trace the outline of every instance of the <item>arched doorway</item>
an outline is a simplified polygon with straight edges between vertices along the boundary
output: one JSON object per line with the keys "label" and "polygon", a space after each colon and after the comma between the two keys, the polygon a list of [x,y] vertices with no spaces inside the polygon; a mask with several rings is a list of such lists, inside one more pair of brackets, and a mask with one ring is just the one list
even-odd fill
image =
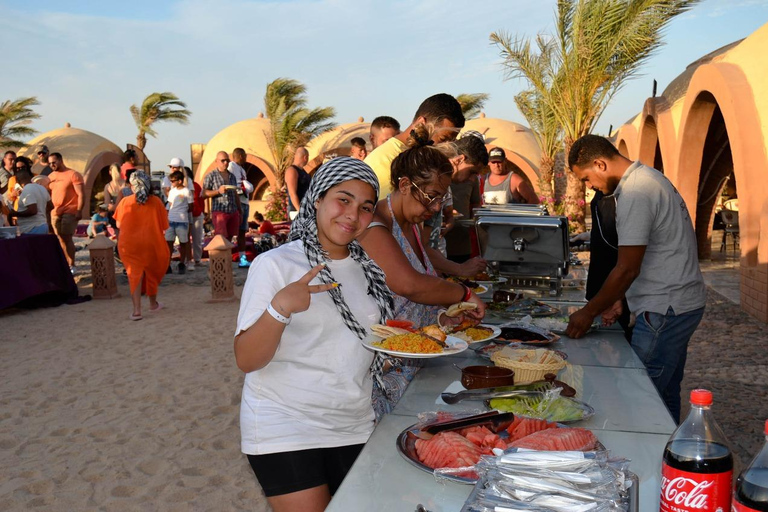
{"label": "arched doorway", "polygon": [[639,145],[639,160],[646,165],[648,165],[664,173],[664,167],[656,122],[652,116],[647,116],[642,128]]}
{"label": "arched doorway", "polygon": [[626,141],[622,139],[622,140],[619,141],[618,148],[617,148],[620,154],[626,158],[630,158],[629,153],[629,152]]}
{"label": "arched doorway", "polygon": [[110,166],[104,166],[98,173],[95,178],[91,189],[90,202],[90,210],[88,214],[89,217],[96,213],[98,206],[104,202],[104,188],[111,180],[111,178],[109,170]]}
{"label": "arched doorway", "polygon": [[696,229],[699,259],[708,259],[712,258],[712,232],[714,226],[721,227],[715,218],[722,206],[723,200],[723,191],[727,189],[732,196],[736,196],[733,158],[727,128],[721,111],[715,100],[711,98],[715,103],[714,109],[709,124],[704,144],[698,183],[696,210]]}

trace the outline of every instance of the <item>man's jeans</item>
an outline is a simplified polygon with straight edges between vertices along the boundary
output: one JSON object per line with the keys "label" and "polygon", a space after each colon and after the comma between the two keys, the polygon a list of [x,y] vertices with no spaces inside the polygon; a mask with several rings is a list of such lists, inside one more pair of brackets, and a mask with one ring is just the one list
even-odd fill
{"label": "man's jeans", "polygon": [[688,342],[702,319],[704,312],[704,307],[676,316],[671,306],[665,315],[645,311],[638,316],[632,335],[631,346],[644,364],[649,375],[676,423],[680,423],[680,387],[684,374]]}

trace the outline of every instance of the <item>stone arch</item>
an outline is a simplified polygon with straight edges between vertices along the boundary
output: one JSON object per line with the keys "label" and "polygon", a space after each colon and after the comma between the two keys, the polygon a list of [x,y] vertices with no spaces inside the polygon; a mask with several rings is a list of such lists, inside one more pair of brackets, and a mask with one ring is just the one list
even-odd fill
{"label": "stone arch", "polygon": [[629,152],[627,144],[625,140],[624,139],[620,139],[617,144],[617,148],[620,154],[622,154],[625,158],[629,158]]}
{"label": "stone arch", "polygon": [[652,116],[648,115],[644,119],[638,144],[639,151],[638,158],[642,163],[663,172],[664,168],[656,122]]}
{"label": "stone arch", "polygon": [[631,124],[626,124],[621,127],[617,133],[616,138],[617,143],[616,146],[622,155],[631,160],[636,160],[638,153],[637,145],[638,141],[638,135],[636,127]]}
{"label": "stone arch", "polygon": [[764,140],[751,87],[743,73],[737,66],[725,63],[717,63],[699,67],[694,74],[689,85],[681,118],[681,130],[678,142],[677,176],[675,181],[696,225],[699,185],[705,146],[711,123],[717,108],[721,112],[724,127],[727,132],[735,179],[742,187],[739,198],[742,267],[757,265],[758,244],[768,246],[768,240],[760,240],[760,209],[767,198],[765,187],[758,186],[746,187],[746,183],[764,183],[768,164],[764,150]]}
{"label": "stone arch", "polygon": [[123,155],[108,151],[100,153],[90,160],[87,169],[83,170],[84,189],[83,191],[85,196],[82,213],[84,217],[88,216],[92,209],[91,200],[93,193],[93,186],[102,170],[109,167],[113,163],[120,165],[122,156]]}

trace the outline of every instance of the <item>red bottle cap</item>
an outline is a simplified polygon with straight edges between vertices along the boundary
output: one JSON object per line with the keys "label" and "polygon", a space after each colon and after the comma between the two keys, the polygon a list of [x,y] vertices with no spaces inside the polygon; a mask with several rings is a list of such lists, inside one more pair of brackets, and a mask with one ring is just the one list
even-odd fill
{"label": "red bottle cap", "polygon": [[690,398],[690,402],[694,405],[704,406],[708,406],[712,405],[713,401],[713,396],[711,391],[703,389],[695,389],[691,391]]}

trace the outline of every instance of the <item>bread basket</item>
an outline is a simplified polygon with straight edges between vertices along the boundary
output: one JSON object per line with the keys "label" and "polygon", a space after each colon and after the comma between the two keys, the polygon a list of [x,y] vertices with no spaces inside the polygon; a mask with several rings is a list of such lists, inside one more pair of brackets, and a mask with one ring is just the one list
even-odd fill
{"label": "bread basket", "polygon": [[510,347],[505,348],[492,354],[491,360],[496,366],[511,369],[515,372],[515,384],[525,384],[544,379],[544,375],[548,373],[552,373],[556,374],[566,366],[566,362],[554,351],[546,349],[514,349]]}

